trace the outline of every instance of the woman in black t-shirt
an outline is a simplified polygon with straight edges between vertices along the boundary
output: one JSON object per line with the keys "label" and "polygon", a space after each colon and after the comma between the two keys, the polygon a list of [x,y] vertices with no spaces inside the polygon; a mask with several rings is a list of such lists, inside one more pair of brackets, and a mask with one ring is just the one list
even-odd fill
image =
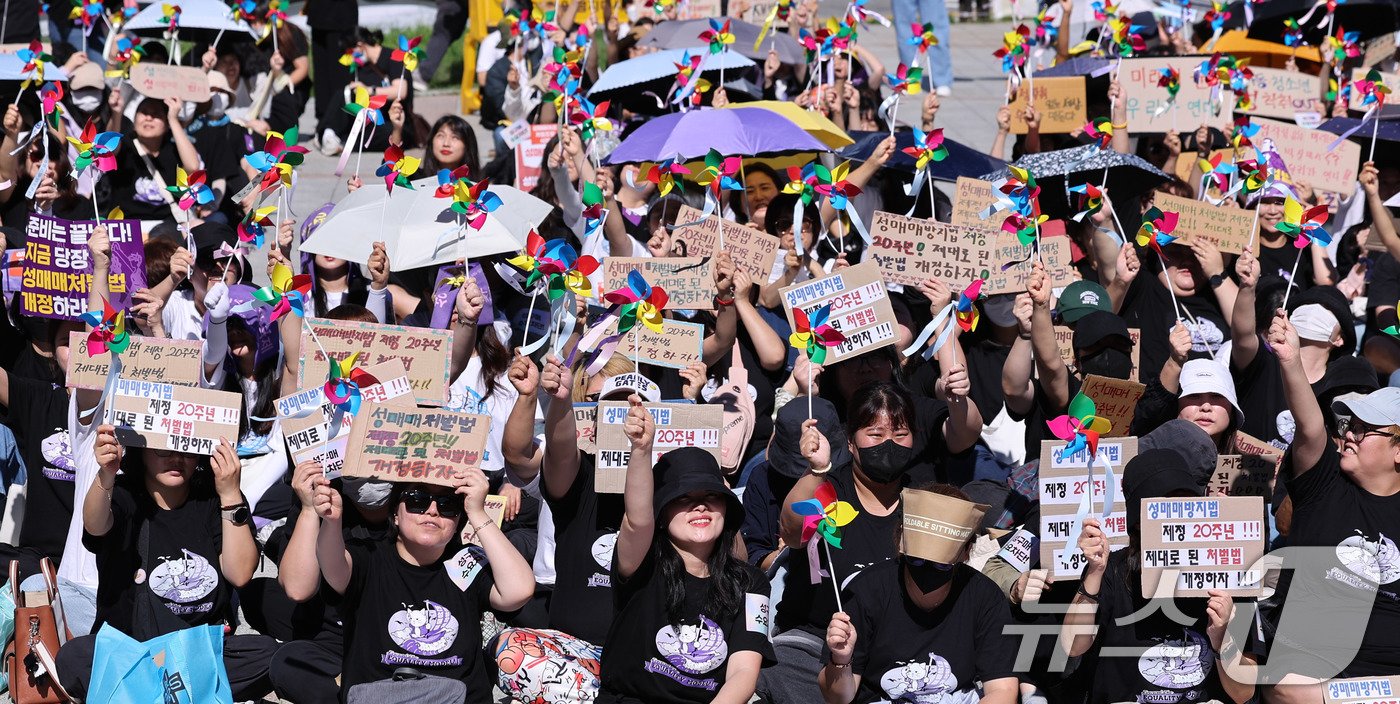
{"label": "woman in black t-shirt", "polygon": [[[387,679],[400,667],[411,667],[429,675],[465,682],[465,703],[491,702],[491,684],[482,650],[479,620],[485,610],[513,611],[522,607],[534,592],[534,580],[530,567],[483,508],[489,482],[479,468],[468,468],[458,489],[422,484],[400,484],[392,501],[395,538],[390,542],[347,546],[344,540],[342,496],[324,477],[315,479],[315,508],[322,521],[315,552],[325,583],[341,598],[335,600],[345,618],[342,696],[356,685]],[[481,547],[462,547],[459,538],[463,516]]]}
{"label": "woman in black t-shirt", "polygon": [[[970,534],[959,549],[925,540],[919,549],[900,539],[902,557],[862,571],[846,588],[846,611],[834,614],[826,632],[826,649],[818,681],[826,702],[937,701],[980,696],[984,704],[1015,704],[1019,689],[1014,670],[1016,641],[1003,631],[1010,622],[1009,603],[991,579],[965,564],[981,512],[969,507],[970,525],[958,525]],[[931,493],[968,503],[968,497],[960,490],[947,484],[934,484],[913,493]],[[913,554],[931,546],[939,548],[942,559],[957,550],[957,558],[948,564],[924,559]]]}
{"label": "woman in black t-shirt", "polygon": [[617,611],[601,664],[602,691],[597,701],[633,704],[651,701],[744,704],[753,696],[760,668],[772,659],[769,632],[769,586],[763,574],[734,554],[736,538],[743,516],[741,503],[724,483],[717,460],[708,451],[685,447],[666,453],[652,469],[652,450],[656,424],[635,394],[623,428],[631,444],[624,497],[625,513],[611,565]]}
{"label": "woman in black t-shirt", "polygon": [[175,220],[172,195],[166,189],[177,184],[177,166],[192,174],[200,168],[199,156],[178,117],[183,102],[174,97],[163,101],[145,97],[137,106],[131,133],[123,135],[116,158],[117,166],[113,171],[102,175],[98,187],[108,186],[111,191],[100,209],[104,214],[115,206],[120,206],[128,218],[146,220]]}

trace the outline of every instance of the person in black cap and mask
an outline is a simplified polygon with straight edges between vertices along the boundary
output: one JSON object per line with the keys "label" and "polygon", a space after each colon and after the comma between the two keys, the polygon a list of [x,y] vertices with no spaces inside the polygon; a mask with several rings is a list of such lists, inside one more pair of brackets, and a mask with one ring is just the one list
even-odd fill
{"label": "person in black cap and mask", "polygon": [[[1097,661],[1088,703],[1095,704],[1129,701],[1148,701],[1163,704],[1186,704],[1216,700],[1243,704],[1255,695],[1254,685],[1235,682],[1226,675],[1222,652],[1239,654],[1246,664],[1254,663],[1254,656],[1232,643],[1226,645],[1226,627],[1235,611],[1231,596],[1212,590],[1210,598],[1174,598],[1175,606],[1155,603],[1142,597],[1140,510],[1143,500],[1162,497],[1204,497],[1204,481],[1186,465],[1178,451],[1167,449],[1148,450],[1129,461],[1122,472],[1129,542],[1127,548],[1111,552],[1108,539],[1097,517],[1085,518],[1077,544],[1086,559],[1078,592],[1073,599],[1060,634],[1060,646],[1072,657],[1115,649],[1129,649],[1134,655],[1103,654]],[[1170,615],[1173,610],[1193,620],[1184,624]],[[1175,655],[1156,654],[1163,649],[1174,649]]]}
{"label": "person in black cap and mask", "polygon": [[152,293],[166,299],[162,314],[163,323],[170,338],[180,340],[198,340],[204,337],[204,316],[206,312],[206,298],[211,288],[222,278],[229,285],[252,279],[244,274],[244,262],[235,254],[231,260],[219,260],[214,256],[223,244],[231,246],[238,240],[235,231],[225,223],[205,222],[194,227],[190,231],[196,250],[193,254],[193,266],[174,267],[177,258],[188,266],[191,254],[182,246],[172,257],[171,275],[151,288]]}
{"label": "person in black cap and mask", "polygon": [[721,702],[743,704],[752,698],[760,669],[774,657],[769,642],[769,585],[763,574],[733,553],[743,508],[723,480],[717,459],[706,450],[689,447],[672,450],[652,466],[655,423],[637,395],[632,395],[624,429],[631,446],[625,489],[625,514],[611,566],[617,609],[602,658],[600,702]]}

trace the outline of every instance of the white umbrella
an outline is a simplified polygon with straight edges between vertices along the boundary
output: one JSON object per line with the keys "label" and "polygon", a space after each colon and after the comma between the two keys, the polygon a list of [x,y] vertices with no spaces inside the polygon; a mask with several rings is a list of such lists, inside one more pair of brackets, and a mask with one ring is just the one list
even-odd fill
{"label": "white umbrella", "polygon": [[[191,40],[198,39],[209,41],[221,32],[228,32],[254,34],[251,28],[246,22],[232,17],[229,6],[220,0],[181,0],[178,30],[182,38]],[[162,21],[163,11],[162,2],[154,2],[140,11],[122,26],[122,30],[143,36],[160,37],[168,27],[168,23]]]}
{"label": "white umbrella", "polygon": [[[25,62],[14,53],[0,54],[0,81],[25,81],[30,75],[24,71]],[[46,64],[44,70],[44,81],[49,82],[66,82],[69,78],[59,66]]]}
{"label": "white umbrella", "polygon": [[501,199],[502,205],[488,215],[482,229],[475,230],[460,223],[458,214],[451,210],[452,199],[435,197],[436,180],[426,179],[414,183],[415,190],[398,187],[385,204],[385,190],[374,185],[366,185],[341,201],[326,220],[301,246],[302,251],[363,263],[369,259],[374,241],[384,241],[393,272],[453,262],[460,258],[478,258],[505,252],[514,252],[523,248],[527,234],[549,215],[554,206],[509,186],[491,186],[489,190]]}

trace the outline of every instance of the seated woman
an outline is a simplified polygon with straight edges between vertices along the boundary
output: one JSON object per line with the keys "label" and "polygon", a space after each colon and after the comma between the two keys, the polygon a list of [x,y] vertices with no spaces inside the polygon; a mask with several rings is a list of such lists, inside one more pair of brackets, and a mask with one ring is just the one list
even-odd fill
{"label": "seated woman", "polygon": [[744,514],[741,503],[724,482],[717,460],[706,450],[687,447],[667,452],[652,469],[655,423],[637,395],[632,395],[624,429],[631,446],[624,497],[625,511],[611,566],[616,612],[601,662],[602,688],[597,702],[707,702],[746,703],[753,697],[760,669],[774,658],[769,640],[769,585],[762,573],[735,554],[735,539]]}
{"label": "seated woman", "polygon": [[[372,96],[377,95],[387,96],[391,104],[401,104],[406,118],[400,136],[405,147],[418,145],[419,136],[414,128],[412,117],[414,88],[411,80],[405,80],[403,63],[392,58],[393,50],[383,46],[384,36],[382,31],[359,27],[347,42],[346,49],[354,49],[356,57],[363,57],[363,63],[357,63],[353,81],[348,85],[352,89],[362,87]],[[336,96],[327,106],[327,113],[321,116],[320,124],[327,127],[319,136],[323,154],[333,156],[357,146],[347,142],[352,124],[352,116],[343,109],[344,102]],[[382,151],[389,145],[391,130],[380,125],[371,139],[368,131],[364,133],[366,151]],[[384,108],[387,118],[391,106],[387,104]]]}
{"label": "seated woman", "polygon": [[[200,158],[178,117],[183,103],[177,97],[162,101],[146,98],[136,106],[133,131],[123,136],[117,155],[117,167],[112,172],[104,174],[97,186],[104,216],[112,207],[121,207],[127,218],[149,221],[183,221],[174,215],[179,209],[167,187],[177,184],[177,166],[191,173],[200,169]],[[105,198],[101,192],[110,187]]]}
{"label": "seated woman", "polygon": [[[1015,704],[1019,685],[1013,672],[1017,640],[1003,631],[1010,622],[1009,605],[992,580],[965,563],[986,506],[970,503],[962,491],[945,483],[903,490],[904,522],[897,540],[901,557],[863,570],[846,589],[846,611],[835,613],[827,629],[824,665],[817,679],[825,699],[830,704],[887,701],[979,701],[989,704]],[[911,532],[933,521],[962,533],[962,540]]]}
{"label": "seated woman", "polygon": [[[234,589],[247,584],[257,566],[258,554],[247,503],[239,488],[241,468],[233,446],[224,438],[211,458],[148,447],[123,450],[112,425],[99,426],[94,448],[99,473],[83,499],[83,545],[96,555],[98,572],[97,629],[106,624],[142,641],[193,626],[216,624],[235,625]],[[235,700],[258,699],[270,691],[268,664],[277,642],[270,637],[255,635],[225,635],[223,656]],[[73,638],[60,649],[57,659],[60,680],[69,693],[81,699],[89,686],[97,635]]]}
{"label": "seated woman", "polygon": [[[315,477],[314,503],[321,523],[313,554],[303,542],[289,546],[288,558],[319,561],[322,576],[345,618],[342,686],[350,691],[357,685],[389,679],[399,667],[412,667],[427,675],[465,682],[462,701],[483,704],[492,701],[490,674],[483,656],[479,620],[485,610],[513,611],[522,607],[534,592],[534,578],[529,566],[487,514],[483,505],[489,484],[479,468],[464,469],[462,483],[455,490],[438,485],[404,484],[394,489],[392,522],[396,537],[389,543],[346,545],[341,523],[344,513],[342,496],[325,477]],[[480,546],[463,547],[459,538],[464,517]]]}

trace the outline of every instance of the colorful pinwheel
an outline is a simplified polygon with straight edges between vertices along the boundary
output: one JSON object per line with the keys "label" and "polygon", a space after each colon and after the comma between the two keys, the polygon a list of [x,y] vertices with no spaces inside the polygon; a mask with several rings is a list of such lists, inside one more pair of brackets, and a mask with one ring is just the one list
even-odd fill
{"label": "colorful pinwheel", "polygon": [[955,315],[957,323],[964,332],[971,332],[975,330],[979,321],[979,313],[975,304],[980,296],[981,289],[986,280],[982,278],[976,278],[959,294],[959,298],[955,303]]}
{"label": "colorful pinwheel", "polygon": [[850,523],[859,513],[851,504],[838,500],[834,487],[828,482],[823,481],[814,491],[814,498],[793,503],[791,507],[796,514],[803,516],[802,539],[804,545],[818,534],[827,545],[838,548],[842,547],[842,528]]}
{"label": "colorful pinwheel", "polygon": [[271,276],[271,284],[254,291],[252,295],[257,304],[272,307],[270,319],[275,322],[288,312],[292,312],[299,316],[303,316],[306,301],[310,299],[311,293],[312,278],[309,274],[293,275],[292,271],[287,265],[279,263],[274,266]]}
{"label": "colorful pinwheel", "polygon": [[32,85],[37,85],[43,83],[45,66],[53,60],[52,56],[43,52],[43,44],[36,39],[31,41],[28,48],[18,50],[15,55],[25,63],[21,71],[27,75],[21,83],[22,89],[26,89]]}
{"label": "colorful pinwheel", "polygon": [[673,159],[667,159],[658,164],[652,164],[648,165],[643,175],[646,180],[656,185],[661,196],[669,194],[673,187],[679,190],[684,190],[682,177],[691,173],[687,167]]}
{"label": "colorful pinwheel", "polygon": [[793,307],[794,330],[789,337],[789,342],[794,348],[804,351],[809,360],[815,364],[825,364],[828,346],[841,344],[846,340],[845,335],[827,323],[832,307],[828,304],[812,310],[810,314],[797,307]]}
{"label": "colorful pinwheel", "polygon": [[1084,128],[1084,132],[1086,136],[1095,142],[1100,150],[1109,150],[1112,141],[1114,125],[1110,119],[1105,117],[1099,117],[1087,122]]}
{"label": "colorful pinwheel", "polygon": [[1169,101],[1175,99],[1180,90],[1180,78],[1178,70],[1173,67],[1170,66],[1158,69],[1159,76],[1157,86],[1167,89]]}
{"label": "colorful pinwheel", "polygon": [[105,10],[102,0],[73,0],[73,6],[69,14],[69,19],[79,21],[84,28],[85,33],[90,32],[98,19],[104,16]]}
{"label": "colorful pinwheel", "polygon": [[353,47],[344,50],[346,51],[338,60],[341,65],[347,68],[353,79],[357,74],[359,69],[366,64],[367,58],[364,53]]}
{"label": "colorful pinwheel", "polygon": [[1164,256],[1163,248],[1175,241],[1176,237],[1172,235],[1177,225],[1179,216],[1177,212],[1165,212],[1156,207],[1151,207],[1143,216],[1142,222],[1135,239],[1139,246],[1148,246],[1157,251],[1159,255]]}
{"label": "colorful pinwheel", "polygon": [[383,162],[376,171],[376,176],[384,178],[387,191],[391,194],[395,185],[412,190],[413,188],[409,179],[417,170],[421,162],[417,157],[406,155],[401,144],[392,144],[385,150]]}
{"label": "colorful pinwheel", "polygon": [[177,182],[175,186],[167,186],[166,190],[172,193],[176,199],[181,210],[187,211],[196,204],[205,205],[212,203],[215,196],[206,183],[207,179],[206,171],[200,170],[188,174],[182,167],[177,166]]}
{"label": "colorful pinwheel", "polygon": [[1284,19],[1283,43],[1289,47],[1296,48],[1305,44],[1303,31],[1300,25],[1296,19],[1290,17]]}
{"label": "colorful pinwheel", "polygon": [[92,327],[87,339],[87,352],[90,357],[109,351],[115,355],[124,353],[129,346],[130,338],[125,326],[125,312],[113,308],[108,300],[103,298],[103,311],[90,310],[80,316],[81,320]]}
{"label": "colorful pinwheel", "polygon": [[1069,404],[1066,414],[1048,421],[1047,424],[1053,435],[1068,444],[1060,452],[1060,457],[1069,457],[1087,449],[1091,458],[1096,457],[1099,437],[1103,434],[1110,432],[1112,428],[1111,422],[1106,418],[1095,415],[1097,411],[1094,401],[1081,390]]}
{"label": "colorful pinwheel", "polygon": [[1267,184],[1270,179],[1269,167],[1264,159],[1239,161],[1236,165],[1237,169],[1242,178],[1243,188],[1246,194],[1252,194],[1259,191]]}
{"label": "colorful pinwheel", "polygon": [[1023,24],[1011,31],[1003,34],[1002,46],[994,52],[994,57],[1001,60],[1001,70],[1005,73],[1017,71],[1024,65],[1026,58],[1026,47],[1031,31]]}
{"label": "colorful pinwheel", "polygon": [[577,107],[570,116],[570,122],[579,128],[581,139],[585,141],[591,140],[597,132],[605,132],[613,130],[613,125],[607,114],[611,101],[603,101],[595,105],[584,98],[580,97],[576,101]]}
{"label": "colorful pinwheel", "polygon": [[916,95],[920,93],[923,69],[916,66],[911,67],[901,63],[894,74],[886,74],[886,85],[896,94]]}
{"label": "colorful pinwheel", "polygon": [[622,335],[630,331],[638,321],[657,333],[663,332],[664,319],[661,313],[669,299],[663,288],[651,286],[637,270],[633,269],[629,273],[624,287],[604,294],[604,300],[617,306],[618,322],[617,334]]}
{"label": "colorful pinwheel", "polygon": [[[181,6],[163,2],[161,22],[166,25],[165,34],[167,38],[174,36],[178,31],[181,12]],[[100,7],[101,3],[97,3]]]}
{"label": "colorful pinwheel", "polygon": [[603,206],[604,202],[601,188],[595,183],[585,181],[581,199],[583,205],[582,216],[585,222],[585,230],[582,238],[586,240],[602,227],[607,211]]}
{"label": "colorful pinwheel", "polygon": [[478,231],[485,225],[488,214],[495,211],[502,205],[502,201],[496,194],[489,191],[490,183],[489,179],[473,182],[465,178],[455,181],[452,210],[463,215],[466,223]]}
{"label": "colorful pinwheel", "polygon": [[913,128],[914,145],[903,149],[904,153],[914,159],[916,170],[922,170],[928,167],[930,163],[942,161],[950,154],[944,144],[943,128],[939,128],[927,133],[917,128]]}
{"label": "colorful pinwheel", "polygon": [[79,152],[73,168],[81,173],[94,164],[100,172],[109,172],[115,169],[117,165],[115,155],[120,143],[121,134],[116,132],[96,133],[96,122],[90,118],[79,137],[68,136],[68,140]]}
{"label": "colorful pinwheel", "polygon": [[830,205],[837,210],[846,210],[850,199],[861,193],[861,189],[848,181],[850,162],[846,161],[833,170],[829,170],[821,164],[814,164],[814,172],[819,180],[815,187],[816,192],[827,197]]}
{"label": "colorful pinwheel", "polygon": [[573,247],[563,239],[546,241],[533,230],[527,238],[526,249],[519,255],[507,260],[509,264],[528,273],[523,285],[526,290],[534,290],[543,283],[549,301],[557,301],[568,291],[588,298],[594,294],[588,276],[598,269],[599,263],[594,257],[586,255],[579,257]]}
{"label": "colorful pinwheel", "polygon": [[1078,195],[1079,205],[1079,211],[1071,218],[1077,222],[1083,222],[1085,218],[1093,215],[1101,210],[1103,206],[1103,193],[1096,185],[1087,182],[1069,188],[1070,192]]}
{"label": "colorful pinwheel", "polygon": [[765,18],[760,31],[753,45],[753,49],[757,51],[763,40],[773,26],[775,21],[780,20],[786,22],[791,10],[792,5],[794,0],[778,0]]}
{"label": "colorful pinwheel", "polygon": [[297,126],[294,125],[283,133],[268,131],[263,150],[249,154],[245,158],[250,165],[262,174],[258,190],[262,192],[280,184],[289,188],[292,184],[291,174],[294,168],[304,162],[304,156],[309,150],[298,145],[299,134]]}
{"label": "colorful pinwheel", "polygon": [[439,170],[437,174],[438,182],[438,187],[433,194],[435,198],[453,198],[456,190],[455,186],[457,182],[468,178],[471,169],[465,164],[452,170],[444,169]]}
{"label": "colorful pinwheel", "polygon": [[276,226],[271,216],[277,211],[277,206],[272,205],[250,210],[240,222],[237,231],[240,241],[246,244],[250,244],[255,248],[260,249],[263,244],[267,228]]}
{"label": "colorful pinwheel", "polygon": [[1360,31],[1346,32],[1340,25],[1335,33],[1325,38],[1325,51],[1331,53],[1336,64],[1340,65],[1350,58],[1355,58],[1361,56],[1361,50],[1358,44],[1360,40]]}
{"label": "colorful pinwheel", "polygon": [[421,46],[422,36],[409,37],[401,34],[398,39],[398,47],[392,51],[391,56],[392,60],[402,63],[405,71],[410,72],[415,71],[420,61],[427,54]]}
{"label": "colorful pinwheel", "polygon": [[363,87],[356,87],[353,92],[351,101],[344,106],[344,110],[360,119],[365,119],[368,123],[372,123],[377,126],[385,124],[382,110],[389,100],[389,95],[370,95],[367,89]]}
{"label": "colorful pinwheel", "polygon": [[1198,158],[1198,165],[1203,175],[1203,183],[1207,186],[1214,186],[1220,193],[1224,194],[1230,191],[1230,178],[1237,172],[1238,167],[1225,159],[1223,151],[1212,154],[1209,158]]}
{"label": "colorful pinwheel", "polygon": [[1246,115],[1236,116],[1233,122],[1229,138],[1232,145],[1236,150],[1252,146],[1251,138],[1255,136],[1261,127],[1252,123],[1250,116]]}
{"label": "colorful pinwheel", "polygon": [[932,23],[926,23],[921,25],[918,23],[911,23],[912,35],[908,42],[909,45],[914,46],[917,54],[926,54],[929,48],[935,46],[939,43],[934,31]]}
{"label": "colorful pinwheel", "polygon": [[712,18],[708,20],[709,28],[702,32],[698,38],[707,45],[710,55],[718,54],[726,50],[728,46],[735,41],[735,37],[730,30],[730,20],[727,18],[722,21]]}
{"label": "colorful pinwheel", "polygon": [[1366,107],[1374,105],[1379,106],[1384,105],[1386,98],[1391,92],[1390,88],[1384,85],[1382,73],[1372,68],[1363,79],[1354,80],[1352,84],[1354,88],[1362,98],[1361,107]]}
{"label": "colorful pinwheel", "polygon": [[1330,245],[1332,238],[1323,226],[1329,217],[1328,205],[1325,203],[1305,209],[1301,203],[1290,197],[1284,203],[1284,216],[1277,226],[1278,231],[1295,237],[1294,246],[1300,249],[1304,248],[1310,243],[1326,246]]}
{"label": "colorful pinwheel", "polygon": [[58,129],[62,112],[62,100],[65,92],[62,83],[56,82],[45,83],[40,89],[39,94],[43,115],[47,123],[54,129]]}
{"label": "colorful pinwheel", "polygon": [[357,351],[344,359],[339,361],[333,357],[329,357],[329,367],[327,380],[323,386],[323,392],[327,400],[346,413],[353,415],[358,413],[361,403],[361,389],[379,383],[378,379],[356,366],[361,353]]}
{"label": "colorful pinwheel", "polygon": [[1216,0],[1212,0],[1212,8],[1204,13],[1203,20],[1210,25],[1213,34],[1218,35],[1222,33],[1226,22],[1231,18],[1232,14],[1227,10],[1225,5]]}
{"label": "colorful pinwheel", "polygon": [[1121,14],[1109,20],[1108,25],[1112,41],[1111,46],[1115,48],[1118,56],[1122,58],[1132,57],[1146,50],[1146,45],[1141,33],[1145,27],[1141,25],[1134,25],[1126,15]]}
{"label": "colorful pinwheel", "polygon": [[267,25],[263,39],[268,36],[272,36],[275,44],[277,40],[276,35],[277,31],[285,24],[287,18],[285,13],[281,8],[282,4],[281,0],[269,0],[268,5],[268,9],[264,15]]}
{"label": "colorful pinwheel", "polygon": [[139,37],[123,35],[116,40],[112,61],[112,67],[105,72],[105,77],[129,79],[131,70],[144,56],[146,51]]}
{"label": "colorful pinwheel", "polygon": [[735,156],[725,157],[718,151],[712,148],[708,152],[704,160],[705,168],[695,175],[696,182],[708,189],[709,194],[718,200],[723,190],[740,191],[744,190],[743,186],[734,176],[738,174],[741,168],[742,161],[741,157]]}

